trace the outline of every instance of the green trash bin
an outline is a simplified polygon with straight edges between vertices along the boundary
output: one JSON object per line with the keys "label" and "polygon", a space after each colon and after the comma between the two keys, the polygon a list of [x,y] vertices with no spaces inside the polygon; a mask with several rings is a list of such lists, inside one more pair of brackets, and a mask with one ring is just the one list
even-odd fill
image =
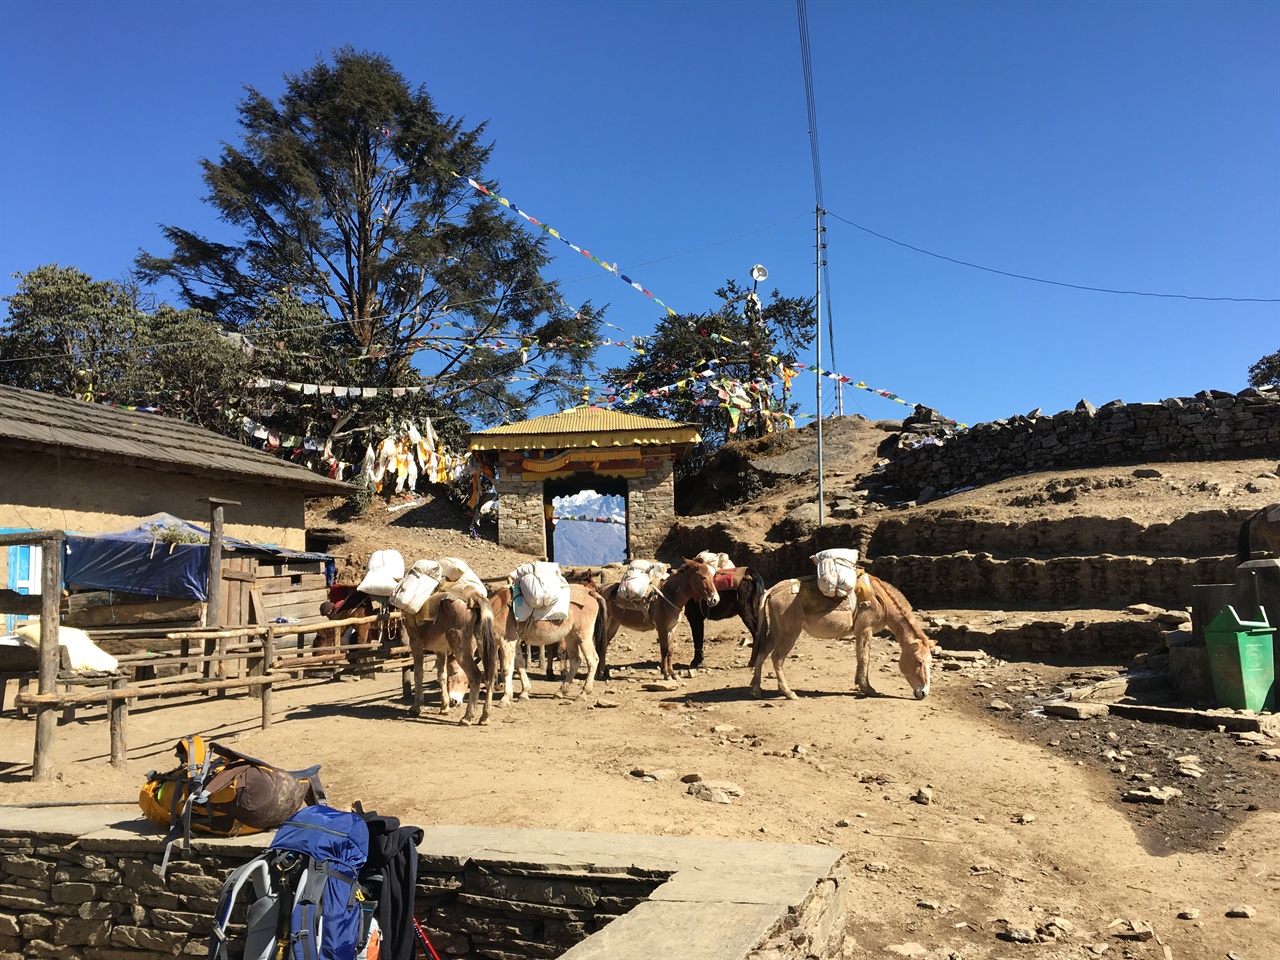
{"label": "green trash bin", "polygon": [[1275,709],[1275,665],[1273,649],[1274,630],[1267,621],[1265,610],[1260,610],[1261,622],[1242,621],[1233,606],[1227,604],[1213,619],[1205,629],[1211,676],[1218,706],[1258,711]]}

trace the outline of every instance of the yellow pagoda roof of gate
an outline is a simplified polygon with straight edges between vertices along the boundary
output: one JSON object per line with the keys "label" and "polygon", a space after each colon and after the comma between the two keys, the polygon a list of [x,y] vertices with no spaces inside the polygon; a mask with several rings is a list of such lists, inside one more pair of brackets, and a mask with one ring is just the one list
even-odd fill
{"label": "yellow pagoda roof of gate", "polygon": [[577,406],[561,412],[471,433],[469,451],[594,449],[660,445],[684,447],[700,442],[697,425],[654,418],[593,406]]}

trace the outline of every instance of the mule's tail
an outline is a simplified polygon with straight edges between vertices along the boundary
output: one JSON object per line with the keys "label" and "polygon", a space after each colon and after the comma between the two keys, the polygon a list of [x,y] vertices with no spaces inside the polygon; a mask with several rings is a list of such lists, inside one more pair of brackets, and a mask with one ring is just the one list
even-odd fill
{"label": "mule's tail", "polygon": [[475,617],[475,636],[480,655],[487,690],[492,691],[495,683],[499,655],[492,608],[487,599],[477,596],[472,599],[472,607]]}
{"label": "mule's tail", "polygon": [[761,611],[766,591],[763,578],[754,568],[748,568],[739,584],[737,598],[739,614],[751,637],[753,647],[760,645],[759,634]]}
{"label": "mule's tail", "polygon": [[766,655],[771,644],[770,643],[771,630],[769,620],[769,591],[764,591],[761,595],[757,608],[757,626],[753,636],[753,642],[752,653],[749,665],[753,670]]}

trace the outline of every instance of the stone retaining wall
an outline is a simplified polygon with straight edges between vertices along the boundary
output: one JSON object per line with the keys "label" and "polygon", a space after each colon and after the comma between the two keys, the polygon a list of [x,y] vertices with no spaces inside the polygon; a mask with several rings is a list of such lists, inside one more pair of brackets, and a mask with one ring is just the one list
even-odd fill
{"label": "stone retaining wall", "polygon": [[905,421],[898,449],[880,476],[886,492],[900,500],[926,501],[944,493],[1031,471],[1161,460],[1214,460],[1280,456],[1280,397],[1275,390],[1246,390],[1238,394],[1208,390],[1190,398],[1173,398],[1154,403],[1127,404],[1118,400],[1097,408],[1083,400],[1073,409],[1049,417],[1035,413],[981,424],[959,433],[949,430],[922,408]]}
{"label": "stone retaining wall", "polygon": [[[841,851],[828,847],[456,827],[425,829],[415,910],[440,954],[458,960],[530,960],[563,956],[568,960],[647,960],[655,956],[699,957],[708,960],[803,960],[835,956],[844,933],[845,877]],[[160,960],[163,956],[205,956],[211,922],[225,875],[269,846],[271,833],[236,839],[196,839],[190,857],[175,853],[163,882],[158,875],[163,845],[154,827],[140,819],[112,822],[118,812],[69,807],[0,809],[0,960]]]}

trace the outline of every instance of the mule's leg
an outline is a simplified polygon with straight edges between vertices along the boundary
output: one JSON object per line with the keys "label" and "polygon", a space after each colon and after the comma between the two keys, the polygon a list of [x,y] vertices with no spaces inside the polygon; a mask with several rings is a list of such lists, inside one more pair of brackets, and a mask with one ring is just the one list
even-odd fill
{"label": "mule's leg", "polygon": [[503,695],[499,702],[499,706],[510,706],[513,702],[513,677],[517,654],[517,644],[506,640],[504,636],[499,635],[497,639],[498,652],[501,660],[504,682]]}
{"label": "mule's leg", "polygon": [[530,685],[525,666],[525,652],[526,648],[524,644],[517,644],[515,647],[515,668],[518,673],[521,685],[521,690],[519,698],[522,701],[530,699]]}
{"label": "mule's leg", "polygon": [[876,694],[869,677],[872,634],[869,628],[856,628],[854,634],[856,657],[856,664],[855,683],[858,689],[863,695],[872,696]]}
{"label": "mule's leg", "polygon": [[423,663],[425,652],[420,643],[414,643],[412,652],[413,656],[413,698],[409,716],[417,717],[421,715],[423,700]]}
{"label": "mule's leg", "polygon": [[571,697],[571,688],[576,676],[580,663],[579,642],[567,639],[559,644],[560,657],[567,657],[560,687],[557,693],[557,697],[566,698]]}
{"label": "mule's leg", "polygon": [[[483,681],[483,674],[475,659],[470,637],[455,640],[451,639],[450,645],[455,657],[467,679],[468,685],[467,705],[463,716],[459,722],[462,726],[472,724],[475,711],[479,701],[480,687]],[[488,708],[487,703],[479,721],[482,725],[488,721]]]}
{"label": "mule's leg", "polygon": [[695,669],[703,665],[704,641],[704,629],[705,625],[701,610],[697,601],[692,601],[685,606],[685,614],[691,631],[694,654],[689,665],[691,669]]}
{"label": "mule's leg", "polygon": [[788,699],[799,699],[787,683],[784,671],[784,661],[794,646],[796,637],[789,640],[783,639],[775,645],[770,656],[778,683],[778,690]]}
{"label": "mule's leg", "polygon": [[451,703],[448,688],[448,652],[437,652],[436,657],[436,664],[438,681],[440,688],[441,706],[438,712],[442,715],[448,715],[451,710]]}
{"label": "mule's leg", "polygon": [[579,642],[586,664],[586,676],[582,692],[585,695],[590,695],[593,691],[594,683],[599,663],[599,658],[592,636],[588,635],[581,638]]}

